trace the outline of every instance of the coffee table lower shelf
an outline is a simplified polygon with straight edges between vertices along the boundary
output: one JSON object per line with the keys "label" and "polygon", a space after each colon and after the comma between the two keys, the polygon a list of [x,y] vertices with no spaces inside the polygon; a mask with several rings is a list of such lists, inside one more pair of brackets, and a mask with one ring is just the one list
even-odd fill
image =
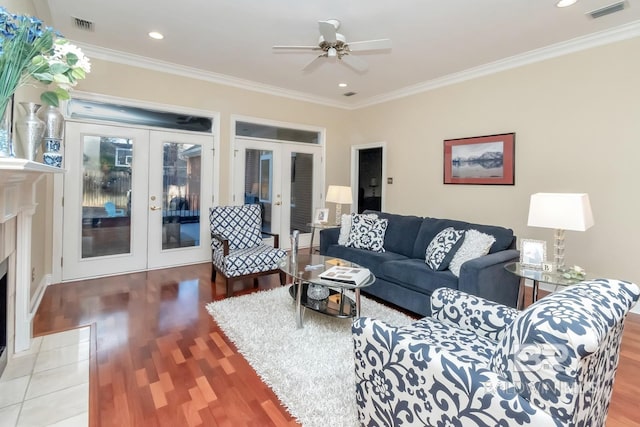
{"label": "coffee table lower shelf", "polygon": [[[328,297],[322,300],[315,300],[307,297],[308,282],[304,282],[302,286],[301,305],[317,312],[330,316],[338,318],[351,318],[356,317],[357,313],[356,305],[354,301],[339,291],[329,288],[330,293]],[[297,297],[297,286],[292,284],[289,288],[289,292],[295,302]]]}

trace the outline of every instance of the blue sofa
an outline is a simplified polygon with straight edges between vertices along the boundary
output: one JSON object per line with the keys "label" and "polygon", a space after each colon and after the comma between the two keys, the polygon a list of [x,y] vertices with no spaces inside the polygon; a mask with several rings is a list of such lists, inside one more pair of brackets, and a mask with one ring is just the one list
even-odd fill
{"label": "blue sofa", "polygon": [[[423,316],[430,315],[430,298],[433,291],[440,287],[453,288],[516,308],[519,288],[519,278],[504,269],[504,264],[519,260],[519,253],[516,249],[516,238],[511,229],[495,226],[475,224],[462,221],[368,211],[388,220],[384,241],[385,252],[375,252],[338,245],[340,229],[324,229],[320,233],[320,251],[322,255],[335,257],[354,262],[372,271],[376,277],[375,283],[361,291]],[[465,262],[462,266],[458,278],[450,270],[434,271],[425,264],[425,250],[435,235],[448,226],[461,230],[474,229],[494,236],[496,240],[487,255]]]}

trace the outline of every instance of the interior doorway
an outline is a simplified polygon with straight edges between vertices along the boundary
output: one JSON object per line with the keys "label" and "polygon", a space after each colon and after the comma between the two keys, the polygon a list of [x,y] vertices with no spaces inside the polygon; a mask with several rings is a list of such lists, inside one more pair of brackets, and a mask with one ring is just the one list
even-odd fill
{"label": "interior doorway", "polygon": [[375,144],[360,145],[352,147],[352,187],[354,191],[355,206],[353,211],[360,213],[366,210],[371,210],[382,211],[384,208],[384,199],[385,187],[384,183],[385,171],[385,143],[373,143]]}

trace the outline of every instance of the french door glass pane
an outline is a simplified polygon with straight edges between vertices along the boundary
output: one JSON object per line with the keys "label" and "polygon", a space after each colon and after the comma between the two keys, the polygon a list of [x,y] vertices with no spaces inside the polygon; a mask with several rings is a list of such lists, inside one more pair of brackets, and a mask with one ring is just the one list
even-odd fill
{"label": "french door glass pane", "polygon": [[299,230],[306,233],[311,232],[309,224],[312,220],[313,190],[313,154],[303,153],[291,153],[291,172],[290,179],[291,191],[290,214],[290,233],[294,230]]}
{"label": "french door glass pane", "polygon": [[133,162],[133,143],[131,139],[98,136],[94,135],[84,135],[82,142],[83,151],[82,216],[82,258],[89,258],[101,256],[130,253],[131,229],[131,170]]}
{"label": "french door glass pane", "polygon": [[201,160],[202,146],[195,144],[191,144],[171,142],[165,142],[163,146],[163,201],[162,250],[184,247],[200,246],[200,225],[201,171]]}
{"label": "french door glass pane", "polygon": [[273,201],[273,152],[268,150],[246,149],[245,166],[244,204],[260,204],[262,213],[262,231],[271,232],[272,226],[271,210]]}

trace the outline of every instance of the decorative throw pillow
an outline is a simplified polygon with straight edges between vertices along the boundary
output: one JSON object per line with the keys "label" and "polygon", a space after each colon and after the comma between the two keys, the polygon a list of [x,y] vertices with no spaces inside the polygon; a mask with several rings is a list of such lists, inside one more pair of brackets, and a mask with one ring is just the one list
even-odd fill
{"label": "decorative throw pillow", "polygon": [[464,239],[460,247],[456,252],[450,263],[449,268],[456,277],[459,277],[461,267],[463,263],[469,260],[474,259],[487,254],[495,240],[493,236],[480,232],[474,229],[470,229],[465,232]]}
{"label": "decorative throw pillow", "polygon": [[346,246],[378,252],[385,252],[384,245],[384,239],[388,223],[388,219],[382,219],[372,218],[367,215],[353,215],[351,227],[348,239]]}
{"label": "decorative throw pillow", "polygon": [[241,249],[250,248],[259,245],[262,241],[261,231],[259,227],[255,227],[251,228],[247,228],[225,229],[220,231],[220,234],[224,237],[229,240],[229,249]]}
{"label": "decorative throw pillow", "polygon": [[461,246],[465,232],[464,230],[457,230],[452,227],[448,227],[441,231],[434,237],[426,248],[425,257],[425,262],[430,269],[440,271],[447,269],[458,248]]}
{"label": "decorative throw pillow", "polygon": [[[346,246],[347,244],[352,222],[352,217],[359,214],[351,213],[353,214],[343,214],[341,218],[341,227],[339,236],[338,240],[338,244],[342,246]],[[372,218],[378,218],[377,214],[370,213],[372,214],[360,214],[365,215]]]}

